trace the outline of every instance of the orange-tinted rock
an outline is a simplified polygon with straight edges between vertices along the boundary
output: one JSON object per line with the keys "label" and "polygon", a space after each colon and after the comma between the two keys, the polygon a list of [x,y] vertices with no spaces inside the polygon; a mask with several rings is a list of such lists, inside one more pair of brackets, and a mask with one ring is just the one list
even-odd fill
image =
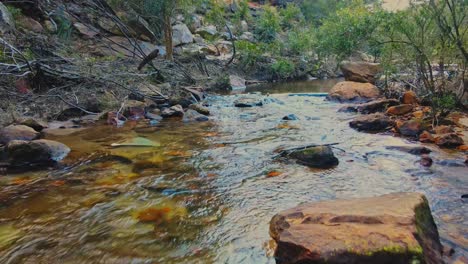
{"label": "orange-tinted rock", "polygon": [[375,76],[382,71],[382,67],[377,63],[361,62],[355,62],[345,61],[340,64],[340,67],[345,77],[346,81],[349,81],[365,83],[375,83]]}
{"label": "orange-tinted rock", "polygon": [[302,263],[379,263],[379,264],[424,262],[431,264],[441,263],[441,254],[442,250],[437,229],[432,217],[428,203],[424,195],[416,193],[397,193],[377,197],[346,200],[325,201],[302,205],[282,212],[273,217],[270,223],[270,234],[277,244],[275,255],[277,263],[297,264]]}
{"label": "orange-tinted rock", "polygon": [[423,131],[423,127],[421,122],[418,120],[408,120],[410,121],[403,122],[398,128],[399,133],[404,136],[415,137],[419,136],[419,134]]}
{"label": "orange-tinted rock", "polygon": [[416,94],[412,91],[406,91],[403,95],[402,99],[402,103],[405,104],[416,104],[418,103],[418,99]]}
{"label": "orange-tinted rock", "polygon": [[424,112],[421,110],[413,112],[413,116],[418,119],[422,119],[424,116]]}
{"label": "orange-tinted rock", "polygon": [[459,145],[458,150],[467,152],[468,150],[468,145],[461,145],[463,146],[460,146]]}
{"label": "orange-tinted rock", "polygon": [[376,86],[372,84],[368,83],[364,83],[345,81],[346,82],[341,82],[335,85],[331,90],[327,98],[330,100],[342,102],[367,102],[374,99],[378,98],[380,96],[380,92]]}
{"label": "orange-tinted rock", "polygon": [[447,133],[449,134],[445,134],[438,136],[435,140],[435,142],[438,146],[450,148],[457,147],[463,145],[464,143],[463,139],[455,133]]}
{"label": "orange-tinted rock", "polygon": [[427,131],[423,131],[420,136],[419,138],[420,142],[427,143],[434,143],[435,141],[434,136],[433,138],[432,134]]}
{"label": "orange-tinted rock", "polygon": [[438,126],[434,128],[434,132],[437,134],[443,134],[452,133],[455,131],[451,128],[453,127],[443,125],[442,126]]}
{"label": "orange-tinted rock", "polygon": [[393,106],[388,108],[386,112],[387,114],[392,115],[404,115],[411,112],[413,110],[413,106],[410,104],[401,104],[403,105]]}

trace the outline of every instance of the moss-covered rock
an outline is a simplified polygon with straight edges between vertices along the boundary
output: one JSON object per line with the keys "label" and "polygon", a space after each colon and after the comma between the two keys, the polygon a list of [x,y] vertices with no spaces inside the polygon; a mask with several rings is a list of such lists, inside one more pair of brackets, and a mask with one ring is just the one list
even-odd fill
{"label": "moss-covered rock", "polygon": [[426,198],[420,193],[397,193],[377,197],[346,200],[325,201],[302,205],[282,212],[273,217],[270,224],[270,234],[277,244],[275,255],[278,263],[402,263],[441,263],[441,246],[437,229],[435,224]]}

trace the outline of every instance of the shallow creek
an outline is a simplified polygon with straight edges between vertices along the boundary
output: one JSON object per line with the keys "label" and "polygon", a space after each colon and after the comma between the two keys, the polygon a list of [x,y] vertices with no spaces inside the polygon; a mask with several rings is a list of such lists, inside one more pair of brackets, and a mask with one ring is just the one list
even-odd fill
{"label": "shallow creek", "polygon": [[[255,94],[244,95],[212,96],[207,101],[213,114],[211,121],[206,123],[184,123],[180,121],[164,121],[154,126],[144,124],[128,123],[122,128],[99,125],[65,136],[48,136],[71,146],[72,152],[61,168],[12,175],[0,176],[1,199],[0,214],[0,263],[274,263],[268,231],[269,221],[275,213],[305,202],[339,198],[362,197],[402,191],[416,191],[425,193],[428,198],[444,244],[453,247],[458,255],[468,256],[468,243],[467,202],[459,198],[468,192],[467,168],[463,164],[463,156],[428,145],[434,151],[431,155],[435,162],[431,169],[419,166],[420,157],[386,147],[419,144],[389,135],[360,133],[349,128],[348,122],[355,115],[337,112],[341,105],[324,101],[323,97],[310,96],[303,93],[324,92],[335,82],[330,81],[256,86],[247,90]],[[341,164],[330,170],[313,170],[290,161],[278,161],[274,159],[278,150],[302,145],[338,143],[333,149]],[[110,144],[135,138],[144,137],[159,145],[151,148],[129,147],[111,148]],[[234,108],[234,100],[245,96],[261,100],[264,106],[249,108]],[[299,120],[282,121],[283,116],[295,114]]]}

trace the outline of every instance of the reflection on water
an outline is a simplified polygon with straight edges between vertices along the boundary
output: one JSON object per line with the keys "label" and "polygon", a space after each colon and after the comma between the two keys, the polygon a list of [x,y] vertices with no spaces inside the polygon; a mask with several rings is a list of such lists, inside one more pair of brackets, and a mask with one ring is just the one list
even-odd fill
{"label": "reflection on water", "polygon": [[343,79],[334,79],[322,80],[318,79],[316,80],[288,82],[269,83],[253,85],[248,87],[245,92],[249,93],[260,92],[264,94],[271,94],[294,93],[325,93],[329,91],[334,85]]}
{"label": "reflection on water", "polygon": [[[454,247],[459,255],[468,254],[467,245],[466,205],[459,196],[468,192],[466,167],[442,166],[439,161],[450,160],[463,164],[463,158],[457,153],[447,153],[436,149],[432,156],[436,165],[429,169],[420,166],[418,156],[385,147],[414,144],[388,135],[363,134],[350,129],[347,123],[353,115],[337,112],[340,105],[324,101],[323,98],[290,96],[286,94],[263,95],[255,94],[249,96],[264,102],[264,106],[244,109],[233,107],[235,99],[247,95],[215,96],[208,99],[213,121],[205,124],[185,124],[177,121],[165,122],[155,127],[131,124],[123,128],[99,126],[72,135],[53,138],[69,145],[73,150],[62,169],[7,176],[0,178],[3,205],[0,209],[0,263],[273,263],[268,228],[270,218],[279,211],[306,202],[328,199],[370,196],[400,191],[418,191],[426,194],[430,202],[444,243]],[[291,162],[274,162],[273,158],[279,149],[319,143],[340,143],[333,149],[340,162],[339,166],[330,170],[312,170]],[[137,137],[143,137],[156,143],[157,147],[146,148],[138,147],[111,148],[110,144],[128,141]],[[282,121],[283,116],[295,114],[299,120]],[[314,92],[301,87],[292,92]]]}

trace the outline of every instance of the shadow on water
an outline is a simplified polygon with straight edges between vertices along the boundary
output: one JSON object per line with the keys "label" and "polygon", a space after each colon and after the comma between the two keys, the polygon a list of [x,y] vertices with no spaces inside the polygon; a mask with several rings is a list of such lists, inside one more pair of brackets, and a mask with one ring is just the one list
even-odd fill
{"label": "shadow on water", "polygon": [[[276,213],[304,202],[328,199],[370,196],[403,191],[416,191],[425,193],[429,200],[444,243],[455,248],[457,254],[467,255],[466,203],[459,196],[468,192],[468,183],[465,166],[446,166],[443,161],[450,160],[462,164],[459,154],[442,151],[432,146],[435,165],[430,169],[419,166],[420,157],[386,147],[415,145],[415,143],[388,135],[366,134],[349,129],[348,122],[354,115],[336,112],[341,106],[317,97],[291,96],[287,93],[312,93],[328,91],[336,80],[329,80],[327,84],[295,83],[248,88],[249,92],[262,92],[244,95],[214,96],[208,99],[213,121],[203,124],[187,124],[177,121],[163,122],[155,127],[132,123],[122,128],[98,126],[67,136],[51,137],[69,145],[73,151],[65,162],[65,168],[1,177],[2,201],[10,201],[0,206],[0,263],[274,263],[268,230],[270,218]],[[273,158],[279,149],[322,143],[340,143],[333,149],[340,162],[336,168],[328,170],[312,170],[292,162],[275,162]],[[152,148],[111,148],[110,144],[136,138],[143,137],[156,143]],[[263,102],[263,107],[235,108],[234,101],[242,97],[249,97]],[[282,121],[283,116],[294,114],[299,120]]]}

